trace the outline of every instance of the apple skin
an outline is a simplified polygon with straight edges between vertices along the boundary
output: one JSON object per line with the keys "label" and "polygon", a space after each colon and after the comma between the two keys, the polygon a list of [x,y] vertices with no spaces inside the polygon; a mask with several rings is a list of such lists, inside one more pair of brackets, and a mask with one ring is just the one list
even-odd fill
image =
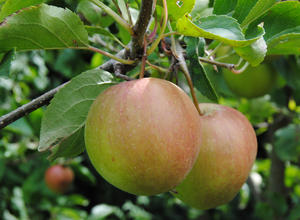
{"label": "apple skin", "polygon": [[192,170],[184,181],[176,187],[174,195],[187,204],[198,209],[210,209],[229,202],[235,197],[246,180],[255,160],[257,152],[257,142],[256,135],[253,128],[247,118],[240,112],[232,108],[216,104],[203,103],[198,105],[204,114],[200,117],[199,121],[202,127],[202,142],[197,160]]}
{"label": "apple skin", "polygon": [[144,78],[138,80],[123,82],[109,88],[99,95],[91,107],[88,114],[85,130],[85,140],[87,153],[93,165],[100,174],[105,179],[114,186],[129,193],[137,195],[153,195],[171,190],[182,181],[193,166],[198,154],[201,138],[199,135],[200,131],[199,114],[189,97],[177,86],[165,80],[153,78]]}
{"label": "apple skin", "polygon": [[61,165],[55,165],[48,168],[45,173],[45,182],[49,189],[56,193],[60,193],[59,194],[66,192],[69,188],[74,178],[74,174],[72,170],[68,167],[65,167]]}
{"label": "apple skin", "polygon": [[[264,62],[257,66],[253,66],[249,65],[246,70],[239,74],[236,74],[225,68],[222,68],[223,75],[227,85],[232,92],[237,95],[241,97],[249,98],[254,98],[262,96],[268,93],[273,87],[276,83],[277,77],[277,73],[271,66],[268,62]],[[219,61],[228,63],[237,64],[240,58],[237,54],[233,54],[227,57],[220,58]],[[221,57],[222,57],[231,52],[232,48],[228,46],[223,46],[218,49],[217,53],[217,57]]]}
{"label": "apple skin", "polygon": [[239,96],[247,98],[254,98],[262,96],[268,93],[272,89],[276,82],[276,74],[271,67],[267,64],[261,64],[255,67],[251,66],[248,66],[245,71],[239,74],[235,74],[231,72],[231,71],[227,69],[223,69],[224,78],[228,86],[232,91],[234,93]]}

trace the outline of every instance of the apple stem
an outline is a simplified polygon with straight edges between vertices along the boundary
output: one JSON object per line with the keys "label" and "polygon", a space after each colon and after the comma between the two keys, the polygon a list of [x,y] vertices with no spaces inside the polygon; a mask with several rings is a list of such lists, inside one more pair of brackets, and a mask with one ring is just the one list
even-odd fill
{"label": "apple stem", "polygon": [[231,73],[232,72],[235,74],[240,74],[244,71],[245,71],[248,66],[249,66],[249,62],[246,62],[242,68],[237,70],[235,68],[231,69]]}
{"label": "apple stem", "polygon": [[172,50],[173,54],[179,62],[180,68],[184,74],[189,86],[193,102],[200,116],[204,115],[203,114],[200,109],[198,101],[196,97],[195,91],[191,77],[185,60],[183,52],[183,49],[178,41],[175,41],[174,35],[171,36],[175,42],[175,45],[173,45],[174,51]]}

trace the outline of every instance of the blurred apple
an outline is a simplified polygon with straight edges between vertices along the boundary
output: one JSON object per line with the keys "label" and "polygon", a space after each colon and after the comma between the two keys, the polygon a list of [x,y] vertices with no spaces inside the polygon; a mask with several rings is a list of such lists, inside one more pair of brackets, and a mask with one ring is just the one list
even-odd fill
{"label": "blurred apple", "polygon": [[74,173],[73,172],[69,167],[65,167],[61,165],[55,165],[48,168],[45,173],[45,180],[46,184],[50,190],[51,189],[54,192],[59,193],[63,193],[67,191],[73,181],[74,177]]}
{"label": "blurred apple", "polygon": [[[276,71],[273,69],[269,63],[264,62],[259,65],[254,67],[250,65],[240,74],[236,74],[225,68],[222,69],[225,80],[228,86],[233,93],[239,96],[247,98],[255,98],[267,94],[273,87],[276,83],[277,75]],[[239,60],[239,56],[236,54],[231,55],[223,58],[218,61],[237,64]],[[222,47],[218,50],[217,57],[223,56],[230,52],[230,47]]]}

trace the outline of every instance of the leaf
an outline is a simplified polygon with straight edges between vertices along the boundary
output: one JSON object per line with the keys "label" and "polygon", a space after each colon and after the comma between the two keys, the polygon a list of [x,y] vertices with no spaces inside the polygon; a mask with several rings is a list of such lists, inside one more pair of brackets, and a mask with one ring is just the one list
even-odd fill
{"label": "leaf", "polygon": [[86,29],[90,35],[97,34],[98,34],[110,37],[112,39],[118,43],[122,46],[126,48],[126,45],[125,45],[113,34],[108,30],[99,26],[85,26]]}
{"label": "leaf", "polygon": [[232,11],[233,11],[236,5],[238,0],[216,0],[214,1],[213,12],[214,14],[219,15],[227,14]]}
{"label": "leaf", "polygon": [[300,127],[294,124],[292,124],[287,127],[280,129],[279,130],[275,132],[275,151],[279,158],[284,161],[292,161],[296,162],[299,160],[300,148]]}
{"label": "leaf", "polygon": [[108,219],[105,217],[107,217],[113,214],[119,218],[117,219],[125,219],[125,216],[123,212],[119,207],[115,206],[108,205],[104,204],[94,206],[91,210],[91,220],[98,220]]}
{"label": "leaf", "polygon": [[276,2],[276,0],[251,0],[253,1],[245,0],[238,0],[238,2],[234,12],[233,17],[237,19],[243,28],[244,27],[248,25],[255,20],[267,12]]}
{"label": "leaf", "polygon": [[87,47],[88,43],[88,35],[83,24],[78,16],[69,10],[43,4],[39,6],[34,6],[20,11],[20,12],[9,17],[0,24],[0,52],[4,52],[16,47],[16,51],[42,49],[61,49],[68,48]]}
{"label": "leaf", "polygon": [[287,1],[285,2],[281,2],[274,5],[264,18],[260,19],[256,23],[264,22],[264,26],[266,33],[264,37],[267,43],[268,47],[268,54],[286,54],[284,55],[293,54],[300,54],[300,2],[296,1]]}
{"label": "leaf", "polygon": [[12,51],[7,52],[3,58],[2,59],[0,63],[0,77],[3,76],[8,76],[10,72],[11,63],[15,58],[15,50],[10,50]]}
{"label": "leaf", "polygon": [[201,101],[212,102],[217,102],[218,100],[218,96],[206,72],[201,63],[199,63],[198,58],[198,54],[202,52],[202,48],[204,50],[205,41],[200,39],[190,38],[185,38],[185,42],[187,43],[187,56],[189,61],[190,61],[189,65],[189,69],[192,79],[194,85],[200,94],[197,95],[201,97]]}
{"label": "leaf", "polygon": [[[112,75],[106,71],[100,70],[92,70],[85,72],[74,78],[55,95],[47,109],[42,119],[40,139],[39,151],[44,151],[54,145],[59,144],[75,133],[83,127],[88,113],[89,107],[98,95],[104,90],[114,84],[112,81]],[[74,135],[71,139],[67,141],[74,140]]]}
{"label": "leaf", "polygon": [[129,214],[130,219],[135,219],[148,220],[153,219],[153,218],[152,214],[148,212],[142,208],[134,204],[130,201],[126,201],[123,205],[122,208],[124,211],[128,211],[128,216]]}
{"label": "leaf", "polygon": [[128,12],[127,13],[127,8],[126,4],[124,0],[118,0],[118,5],[121,11],[122,15],[123,18],[127,21],[129,21]]}
{"label": "leaf", "polygon": [[259,39],[264,33],[264,29],[258,26],[256,30],[252,29],[251,38],[246,38],[243,33],[239,25],[236,20],[231,17],[224,15],[213,15],[206,17],[200,18],[197,22],[193,23],[189,17],[185,16],[179,19],[177,23],[177,31],[187,36],[200,37],[217,40],[226,44],[237,47],[242,47],[247,46]]}
{"label": "leaf", "polygon": [[[174,1],[167,0],[168,15],[175,20],[183,16],[187,13],[191,12],[195,4],[195,0],[172,0]],[[158,0],[158,5],[163,6],[162,0]]]}
{"label": "leaf", "polygon": [[80,129],[70,136],[63,140],[61,142],[58,146],[56,146],[52,149],[52,154],[47,158],[52,161],[60,157],[68,158],[75,157],[80,154],[85,150],[84,133],[84,127],[80,128]]}
{"label": "leaf", "polygon": [[6,0],[0,12],[0,22],[3,21],[4,18],[21,9],[31,6],[40,4],[45,2],[45,0]]}
{"label": "leaf", "polygon": [[266,55],[267,51],[267,46],[265,41],[263,37],[262,37],[250,45],[245,47],[235,47],[234,49],[239,56],[240,56],[247,61],[253,66],[258,66],[264,59]]}
{"label": "leaf", "polygon": [[111,25],[114,21],[112,17],[102,11],[103,10],[88,0],[81,0],[78,5],[77,8],[77,12],[82,14],[85,18],[85,19],[91,23],[96,25],[100,25],[102,27],[107,27]]}

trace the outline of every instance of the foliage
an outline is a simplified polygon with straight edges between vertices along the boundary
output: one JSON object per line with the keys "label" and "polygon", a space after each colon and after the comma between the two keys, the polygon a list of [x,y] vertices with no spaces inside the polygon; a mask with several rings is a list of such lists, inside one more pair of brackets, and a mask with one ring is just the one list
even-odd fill
{"label": "foliage", "polygon": [[[98,66],[112,62],[109,58],[118,59],[121,73],[136,79],[143,68],[139,61],[144,53],[134,52],[128,56],[123,54],[113,55],[123,50],[133,51],[131,41],[135,41],[131,26],[137,21],[143,0],[100,1],[96,0],[69,1],[41,0],[0,0],[0,115],[5,115],[48,91],[68,81],[67,85],[58,92],[47,107],[39,108],[4,128],[0,132],[0,219],[219,219],[299,219],[300,193],[300,141],[300,5],[299,1],[257,0],[253,1],[239,0],[195,0],[167,1],[169,21],[164,24],[165,12],[164,1],[158,1],[147,34],[148,51],[153,45],[153,52],[148,54],[145,76],[165,78],[176,83],[188,93],[192,91],[183,74],[187,68],[191,76],[198,102],[216,102],[236,108],[248,117],[256,131],[259,145],[257,160],[248,180],[232,202],[208,211],[197,210],[187,206],[168,193],[150,197],[140,196],[136,197],[118,190],[103,180],[92,167],[84,150],[83,129],[89,107],[98,94],[110,86],[123,80],[116,65],[106,70],[100,70]],[[244,65],[271,65],[278,75],[275,87],[266,95],[253,99],[240,98],[230,91],[223,77],[219,62],[223,59],[218,55],[223,45],[231,46],[225,57],[236,53],[243,61],[232,70],[241,71]],[[69,164],[75,174],[75,182],[65,195],[56,195],[47,188],[43,179],[45,170],[53,163]],[[157,46],[155,39],[159,36],[164,39]],[[231,67],[229,63],[221,63],[222,68]],[[110,9],[99,7],[103,3]]]}

